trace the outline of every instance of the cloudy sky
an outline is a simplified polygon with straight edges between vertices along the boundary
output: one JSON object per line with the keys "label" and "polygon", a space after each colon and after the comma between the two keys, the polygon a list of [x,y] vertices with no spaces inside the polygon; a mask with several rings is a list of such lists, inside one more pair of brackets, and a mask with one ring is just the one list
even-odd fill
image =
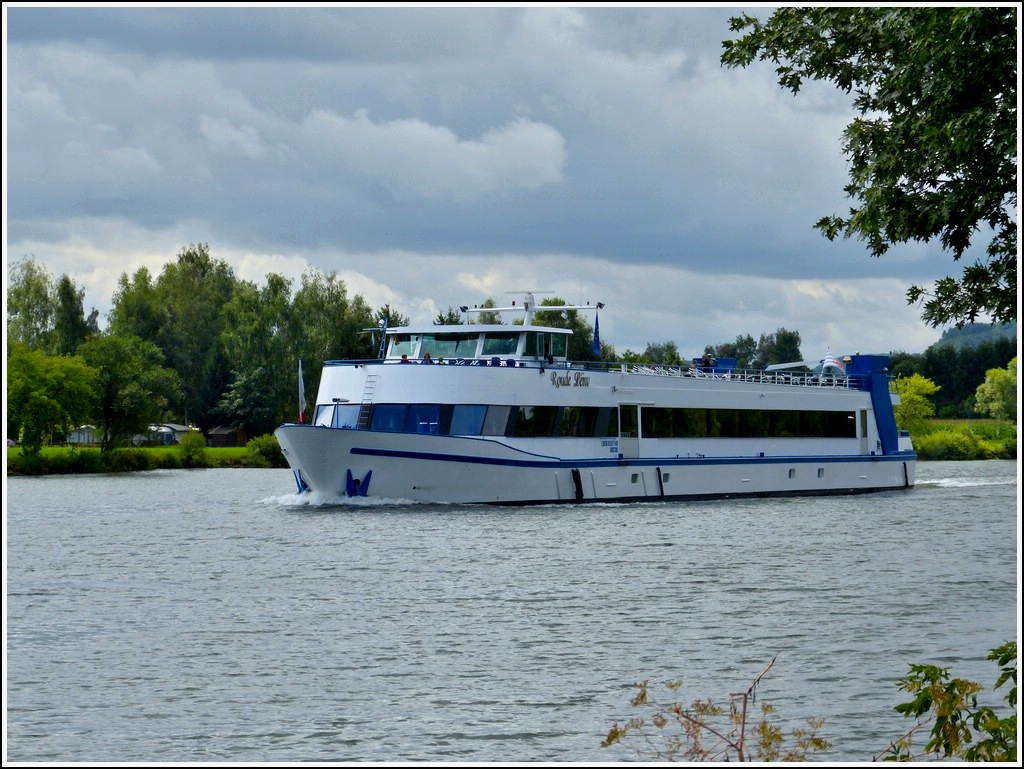
{"label": "cloudy sky", "polygon": [[508,292],[533,289],[573,302],[602,301],[601,336],[620,352],[672,340],[684,356],[743,335],[798,330],[806,357],[832,352],[921,352],[940,337],[905,300],[906,287],[959,272],[937,246],[909,245],[873,259],[860,241],[829,242],[812,227],[819,217],[848,210],[840,135],[851,116],[849,98],[826,86],[809,86],[797,98],[779,88],[767,63],[733,71],[718,64],[730,17],[743,10],[767,18],[768,6],[544,7],[248,7],[60,8],[4,5],[4,225],[6,263],[30,255],[53,275],[70,274],[105,321],[118,277],[146,266],[156,275],[184,246],[204,242],[242,278],[262,285],[271,271],[296,279],[309,267],[338,274],[375,308],[387,303],[421,322],[458,305],[511,301]]}

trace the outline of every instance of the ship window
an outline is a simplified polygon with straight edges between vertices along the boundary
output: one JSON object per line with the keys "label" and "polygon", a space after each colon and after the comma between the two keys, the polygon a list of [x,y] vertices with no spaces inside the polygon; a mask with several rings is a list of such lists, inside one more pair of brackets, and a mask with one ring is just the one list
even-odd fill
{"label": "ship window", "polygon": [[318,405],[316,413],[313,423],[318,426],[331,426],[332,424],[334,414],[335,404],[330,404],[328,405]]}
{"label": "ship window", "polygon": [[619,405],[620,433],[620,437],[638,437],[638,406],[630,404]]}
{"label": "ship window", "polygon": [[672,409],[667,408],[645,407],[641,408],[641,426],[643,438],[667,438],[673,436],[672,423]]}
{"label": "ship window", "polygon": [[585,407],[567,406],[562,409],[558,421],[558,434],[564,437],[614,437],[618,435],[617,421],[611,418],[618,415],[615,409],[607,407]]}
{"label": "ship window", "polygon": [[631,473],[631,483],[634,484],[638,483],[639,478],[639,474],[635,473]]}
{"label": "ship window", "polygon": [[483,345],[482,356],[507,355],[516,354],[520,332],[497,332],[486,334]]}
{"label": "ship window", "polygon": [[798,437],[800,434],[800,425],[799,412],[793,411],[777,410],[773,412],[773,433],[775,437],[785,438],[788,437]]}
{"label": "ship window", "polygon": [[707,436],[707,414],[706,409],[680,408],[673,410],[673,436],[680,437],[702,438]]}
{"label": "ship window", "polygon": [[405,432],[424,434],[437,434],[440,411],[440,405],[413,404],[409,408],[405,428]]}
{"label": "ship window", "polygon": [[523,406],[516,409],[515,423],[513,429],[513,435],[520,437],[548,437],[555,434],[558,414],[558,407],[550,406]]}
{"label": "ship window", "polygon": [[[601,407],[594,410],[598,413],[596,413],[595,423],[592,432],[587,434],[597,437],[617,437],[619,433],[618,409],[614,407]],[[585,414],[592,409],[584,409]]]}
{"label": "ship window", "polygon": [[418,338],[418,335],[402,334],[396,334],[392,338],[390,353],[390,357],[398,357],[402,354],[413,355]]}
{"label": "ship window", "polygon": [[771,423],[770,416],[771,412],[766,410],[752,410],[743,412],[746,424],[744,436],[754,438],[764,438],[771,437]]}
{"label": "ship window", "polygon": [[437,432],[442,435],[446,435],[450,434],[450,430],[454,407],[450,404],[443,404],[439,406],[438,427]]}
{"label": "ship window", "polygon": [[544,334],[537,332],[527,332],[526,345],[524,349],[524,355],[541,358],[545,356],[544,341]]}
{"label": "ship window", "polygon": [[330,426],[337,428],[355,428],[358,423],[358,419],[361,407],[357,404],[343,405],[340,404],[335,406],[335,412]]}
{"label": "ship window", "polygon": [[374,407],[371,422],[371,429],[375,431],[396,432],[404,432],[408,406],[395,404],[379,404]]}
{"label": "ship window", "polygon": [[715,419],[717,432],[715,434],[719,437],[727,438],[738,437],[742,437],[740,421],[740,414],[739,410],[733,409],[720,409],[713,412]]}
{"label": "ship window", "polygon": [[818,468],[817,471],[817,477],[819,478],[823,478],[824,476],[824,468]]}
{"label": "ship window", "polygon": [[420,352],[421,357],[426,352],[430,352],[435,359],[442,358],[451,359],[475,357],[479,334],[474,333],[450,333],[446,334],[424,334]]}
{"label": "ship window", "polygon": [[561,334],[551,334],[551,354],[555,357],[566,357],[567,353],[567,344],[568,336]]}
{"label": "ship window", "polygon": [[581,408],[569,406],[562,409],[559,420],[559,435],[563,437],[576,437],[581,423]]}
{"label": "ship window", "polygon": [[795,469],[791,467],[788,471],[788,478],[792,479],[795,478]]}
{"label": "ship window", "polygon": [[481,433],[484,435],[505,435],[508,427],[511,409],[511,406],[488,406]]}
{"label": "ship window", "polygon": [[451,424],[448,432],[452,435],[480,435],[488,406],[481,405],[457,405],[452,409]]}

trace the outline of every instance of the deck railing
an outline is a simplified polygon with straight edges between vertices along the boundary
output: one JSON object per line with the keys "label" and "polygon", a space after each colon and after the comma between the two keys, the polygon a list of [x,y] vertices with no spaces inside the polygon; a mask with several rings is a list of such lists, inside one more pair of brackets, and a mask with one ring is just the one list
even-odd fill
{"label": "deck railing", "polygon": [[[551,363],[533,360],[491,358],[487,359],[473,359],[437,360],[434,365],[487,366],[514,367],[531,369],[554,370],[594,371],[689,378],[723,382],[741,382],[808,387],[824,387],[861,390],[869,388],[863,378],[845,375],[817,374],[811,372],[769,371],[753,369],[714,370],[704,371],[697,367],[687,365],[677,366],[600,361],[555,361]],[[367,360],[339,360],[325,361],[323,365],[390,365],[404,363],[393,359],[371,359]],[[896,393],[894,377],[889,376],[889,391]],[[414,364],[421,364],[421,361],[407,361]]]}
{"label": "deck railing", "polygon": [[767,371],[761,370],[739,369],[724,371],[710,371],[706,372],[694,367],[677,366],[634,365],[629,368],[632,373],[666,376],[675,376],[718,381],[749,382],[764,384],[780,384],[802,386],[848,388],[852,386],[853,379],[847,375],[817,374],[809,372]]}

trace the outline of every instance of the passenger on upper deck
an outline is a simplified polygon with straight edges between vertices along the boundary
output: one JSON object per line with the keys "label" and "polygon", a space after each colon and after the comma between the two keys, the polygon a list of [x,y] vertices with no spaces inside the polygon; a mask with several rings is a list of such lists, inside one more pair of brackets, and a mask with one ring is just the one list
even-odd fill
{"label": "passenger on upper deck", "polygon": [[408,359],[408,354],[402,354],[401,357],[401,363],[405,363],[407,364],[412,362]]}
{"label": "passenger on upper deck", "polygon": [[425,352],[422,359],[421,364],[433,364],[434,362],[429,352]]}

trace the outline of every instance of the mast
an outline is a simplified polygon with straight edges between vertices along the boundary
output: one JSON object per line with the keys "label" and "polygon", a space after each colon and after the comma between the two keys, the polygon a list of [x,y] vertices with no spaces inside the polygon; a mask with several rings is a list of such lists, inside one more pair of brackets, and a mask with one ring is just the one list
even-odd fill
{"label": "mast", "polygon": [[604,307],[604,302],[598,302],[593,305],[589,303],[582,305],[553,305],[538,307],[535,297],[536,294],[552,294],[553,291],[523,290],[506,292],[506,294],[522,295],[523,299],[519,306],[514,299],[509,307],[473,307],[463,306],[459,309],[466,313],[497,312],[524,312],[524,326],[532,325],[535,312],[539,309],[545,311],[591,310],[596,311]]}

